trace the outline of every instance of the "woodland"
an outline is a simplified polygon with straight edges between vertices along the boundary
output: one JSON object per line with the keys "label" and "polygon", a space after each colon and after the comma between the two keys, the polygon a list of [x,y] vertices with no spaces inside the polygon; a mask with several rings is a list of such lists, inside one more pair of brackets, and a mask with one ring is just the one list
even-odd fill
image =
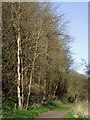
{"label": "woodland", "polygon": [[13,104],[14,108],[20,111],[23,110],[27,111],[36,107],[43,106],[47,105],[49,103],[53,100],[58,100],[70,102],[74,102],[86,100],[88,99],[88,81],[87,77],[83,74],[79,73],[71,67],[74,63],[72,56],[72,52],[70,49],[72,41],[72,36],[68,33],[69,22],[66,18],[65,14],[61,12],[57,12],[58,7],[55,7],[53,3],[43,2],[2,2],[2,108],[5,109],[6,104]]}

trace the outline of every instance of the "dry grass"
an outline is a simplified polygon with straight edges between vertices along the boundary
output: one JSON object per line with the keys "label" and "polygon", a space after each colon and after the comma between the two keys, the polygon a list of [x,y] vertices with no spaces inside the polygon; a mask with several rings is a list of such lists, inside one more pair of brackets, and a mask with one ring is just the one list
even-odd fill
{"label": "dry grass", "polygon": [[74,117],[77,118],[88,118],[88,101],[83,101],[85,102],[79,102],[77,106],[75,107],[74,112]]}

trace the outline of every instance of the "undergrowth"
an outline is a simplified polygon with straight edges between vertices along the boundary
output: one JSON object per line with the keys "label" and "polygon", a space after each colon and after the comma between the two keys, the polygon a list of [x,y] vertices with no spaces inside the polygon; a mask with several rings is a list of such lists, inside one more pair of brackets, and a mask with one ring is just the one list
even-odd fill
{"label": "undergrowth", "polygon": [[30,109],[26,111],[27,110],[19,110],[21,111],[17,110],[15,112],[14,108],[14,104],[11,103],[3,104],[3,118],[15,118],[17,120],[20,118],[25,118],[23,119],[28,118],[32,118],[33,119],[40,114],[44,112],[46,112],[50,110],[52,110],[61,106],[68,103],[69,102],[65,102],[54,100],[53,101],[49,103],[44,106],[42,106],[39,108],[34,109]]}

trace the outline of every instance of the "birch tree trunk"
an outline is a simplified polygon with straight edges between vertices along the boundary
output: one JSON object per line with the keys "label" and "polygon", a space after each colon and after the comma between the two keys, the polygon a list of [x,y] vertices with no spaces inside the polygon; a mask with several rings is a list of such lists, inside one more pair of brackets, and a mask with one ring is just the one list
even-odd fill
{"label": "birch tree trunk", "polygon": [[23,60],[21,58],[22,66],[22,76],[21,80],[22,88],[22,110],[23,108],[24,96],[24,90],[23,92],[24,88],[23,84],[24,86],[23,81]]}
{"label": "birch tree trunk", "polygon": [[20,56],[20,45],[21,41],[20,30],[20,2],[18,3],[19,5],[19,9],[18,22],[17,21],[18,27],[18,31],[17,42],[18,50],[17,54],[18,62],[18,70],[17,68],[18,76],[17,86],[18,100],[18,105],[20,111],[22,109],[21,98],[20,92],[21,94],[20,85],[21,79],[20,66],[21,65],[20,60],[21,59]]}
{"label": "birch tree trunk", "polygon": [[[17,72],[18,76],[17,81],[17,88],[18,102],[18,109],[21,110],[22,109],[21,98],[20,92],[21,94],[20,85],[21,79],[20,66],[21,62],[20,64],[20,58],[21,60],[20,55],[20,49],[21,51],[20,46],[21,39],[20,32],[20,2],[18,3],[19,7],[19,10],[17,15],[18,15],[17,25],[17,29],[14,23],[13,21],[13,25],[14,29],[16,29],[18,33],[17,38],[16,36],[17,40],[17,49],[18,47],[17,52],[17,63],[18,61],[17,68]],[[13,12],[17,13],[18,12],[14,11],[14,5],[12,2],[12,22],[14,18],[13,16]]]}
{"label": "birch tree trunk", "polygon": [[34,69],[34,62],[36,61],[33,61],[32,69],[30,74],[30,78],[29,89],[27,100],[26,109],[27,111],[29,103],[30,92],[31,94],[31,89],[32,77]]}
{"label": "birch tree trunk", "polygon": [[[30,76],[29,89],[28,95],[27,99],[26,110],[28,109],[29,101],[31,90],[32,77],[33,75],[35,62],[37,54],[38,40],[36,43],[34,56],[32,64],[32,68],[31,71]],[[39,32],[38,35],[38,39],[39,41],[40,34]]]}
{"label": "birch tree trunk", "polygon": [[17,40],[18,50],[17,56],[18,60],[18,70],[17,68],[18,75],[17,88],[18,98],[18,102],[19,110],[21,110],[22,109],[21,104],[21,99],[20,92],[21,94],[20,87],[20,82],[21,80],[20,75],[21,77],[20,68],[20,33],[18,29],[18,36]]}
{"label": "birch tree trunk", "polygon": [[[47,64],[46,66],[45,76],[44,83],[44,89],[43,94],[44,92],[43,101],[47,100],[46,99],[46,92],[47,80]],[[47,46],[48,48],[47,39],[46,41],[46,65],[47,63]]]}

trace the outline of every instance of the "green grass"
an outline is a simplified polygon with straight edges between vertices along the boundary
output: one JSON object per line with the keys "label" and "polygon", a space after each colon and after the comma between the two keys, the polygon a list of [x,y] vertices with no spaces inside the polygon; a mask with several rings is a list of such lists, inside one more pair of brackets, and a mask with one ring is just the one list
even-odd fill
{"label": "green grass", "polygon": [[44,112],[46,112],[52,110],[61,106],[65,104],[67,104],[67,102],[61,102],[63,101],[58,102],[55,100],[49,103],[45,106],[39,107],[41,108],[31,109],[33,110],[29,109],[28,111],[24,110],[17,111],[19,110],[15,111],[14,108],[14,107],[15,106],[11,105],[12,107],[9,106],[9,104],[4,104],[3,107],[3,114],[4,112],[3,118],[15,118],[17,120],[20,118],[25,118],[23,119],[28,118],[33,118],[33,119],[40,114]]}
{"label": "green grass", "polygon": [[76,119],[80,120],[78,119],[82,120],[80,119],[81,117],[82,119],[83,120],[90,120],[90,118],[84,118],[81,116],[79,116],[79,118],[76,118],[74,116],[75,111],[73,110],[67,113],[69,114],[65,115],[67,116],[65,117],[69,119],[70,117],[70,120],[78,120]]}
{"label": "green grass", "polygon": [[74,111],[73,110],[69,112],[68,113],[66,116],[66,118],[75,118],[74,115]]}
{"label": "green grass", "polygon": [[64,112],[70,109],[75,106],[75,103],[73,103],[65,107],[61,108],[58,110],[55,111],[59,112]]}
{"label": "green grass", "polygon": [[79,109],[75,109],[69,112],[68,113],[66,116],[66,118],[73,118],[70,120],[74,120],[72,119],[76,117],[76,119],[90,120],[90,117],[88,117],[84,116],[83,110],[84,111],[86,112],[88,108],[87,109],[88,106],[89,105],[81,102],[80,104],[77,105],[79,106],[75,107]]}

